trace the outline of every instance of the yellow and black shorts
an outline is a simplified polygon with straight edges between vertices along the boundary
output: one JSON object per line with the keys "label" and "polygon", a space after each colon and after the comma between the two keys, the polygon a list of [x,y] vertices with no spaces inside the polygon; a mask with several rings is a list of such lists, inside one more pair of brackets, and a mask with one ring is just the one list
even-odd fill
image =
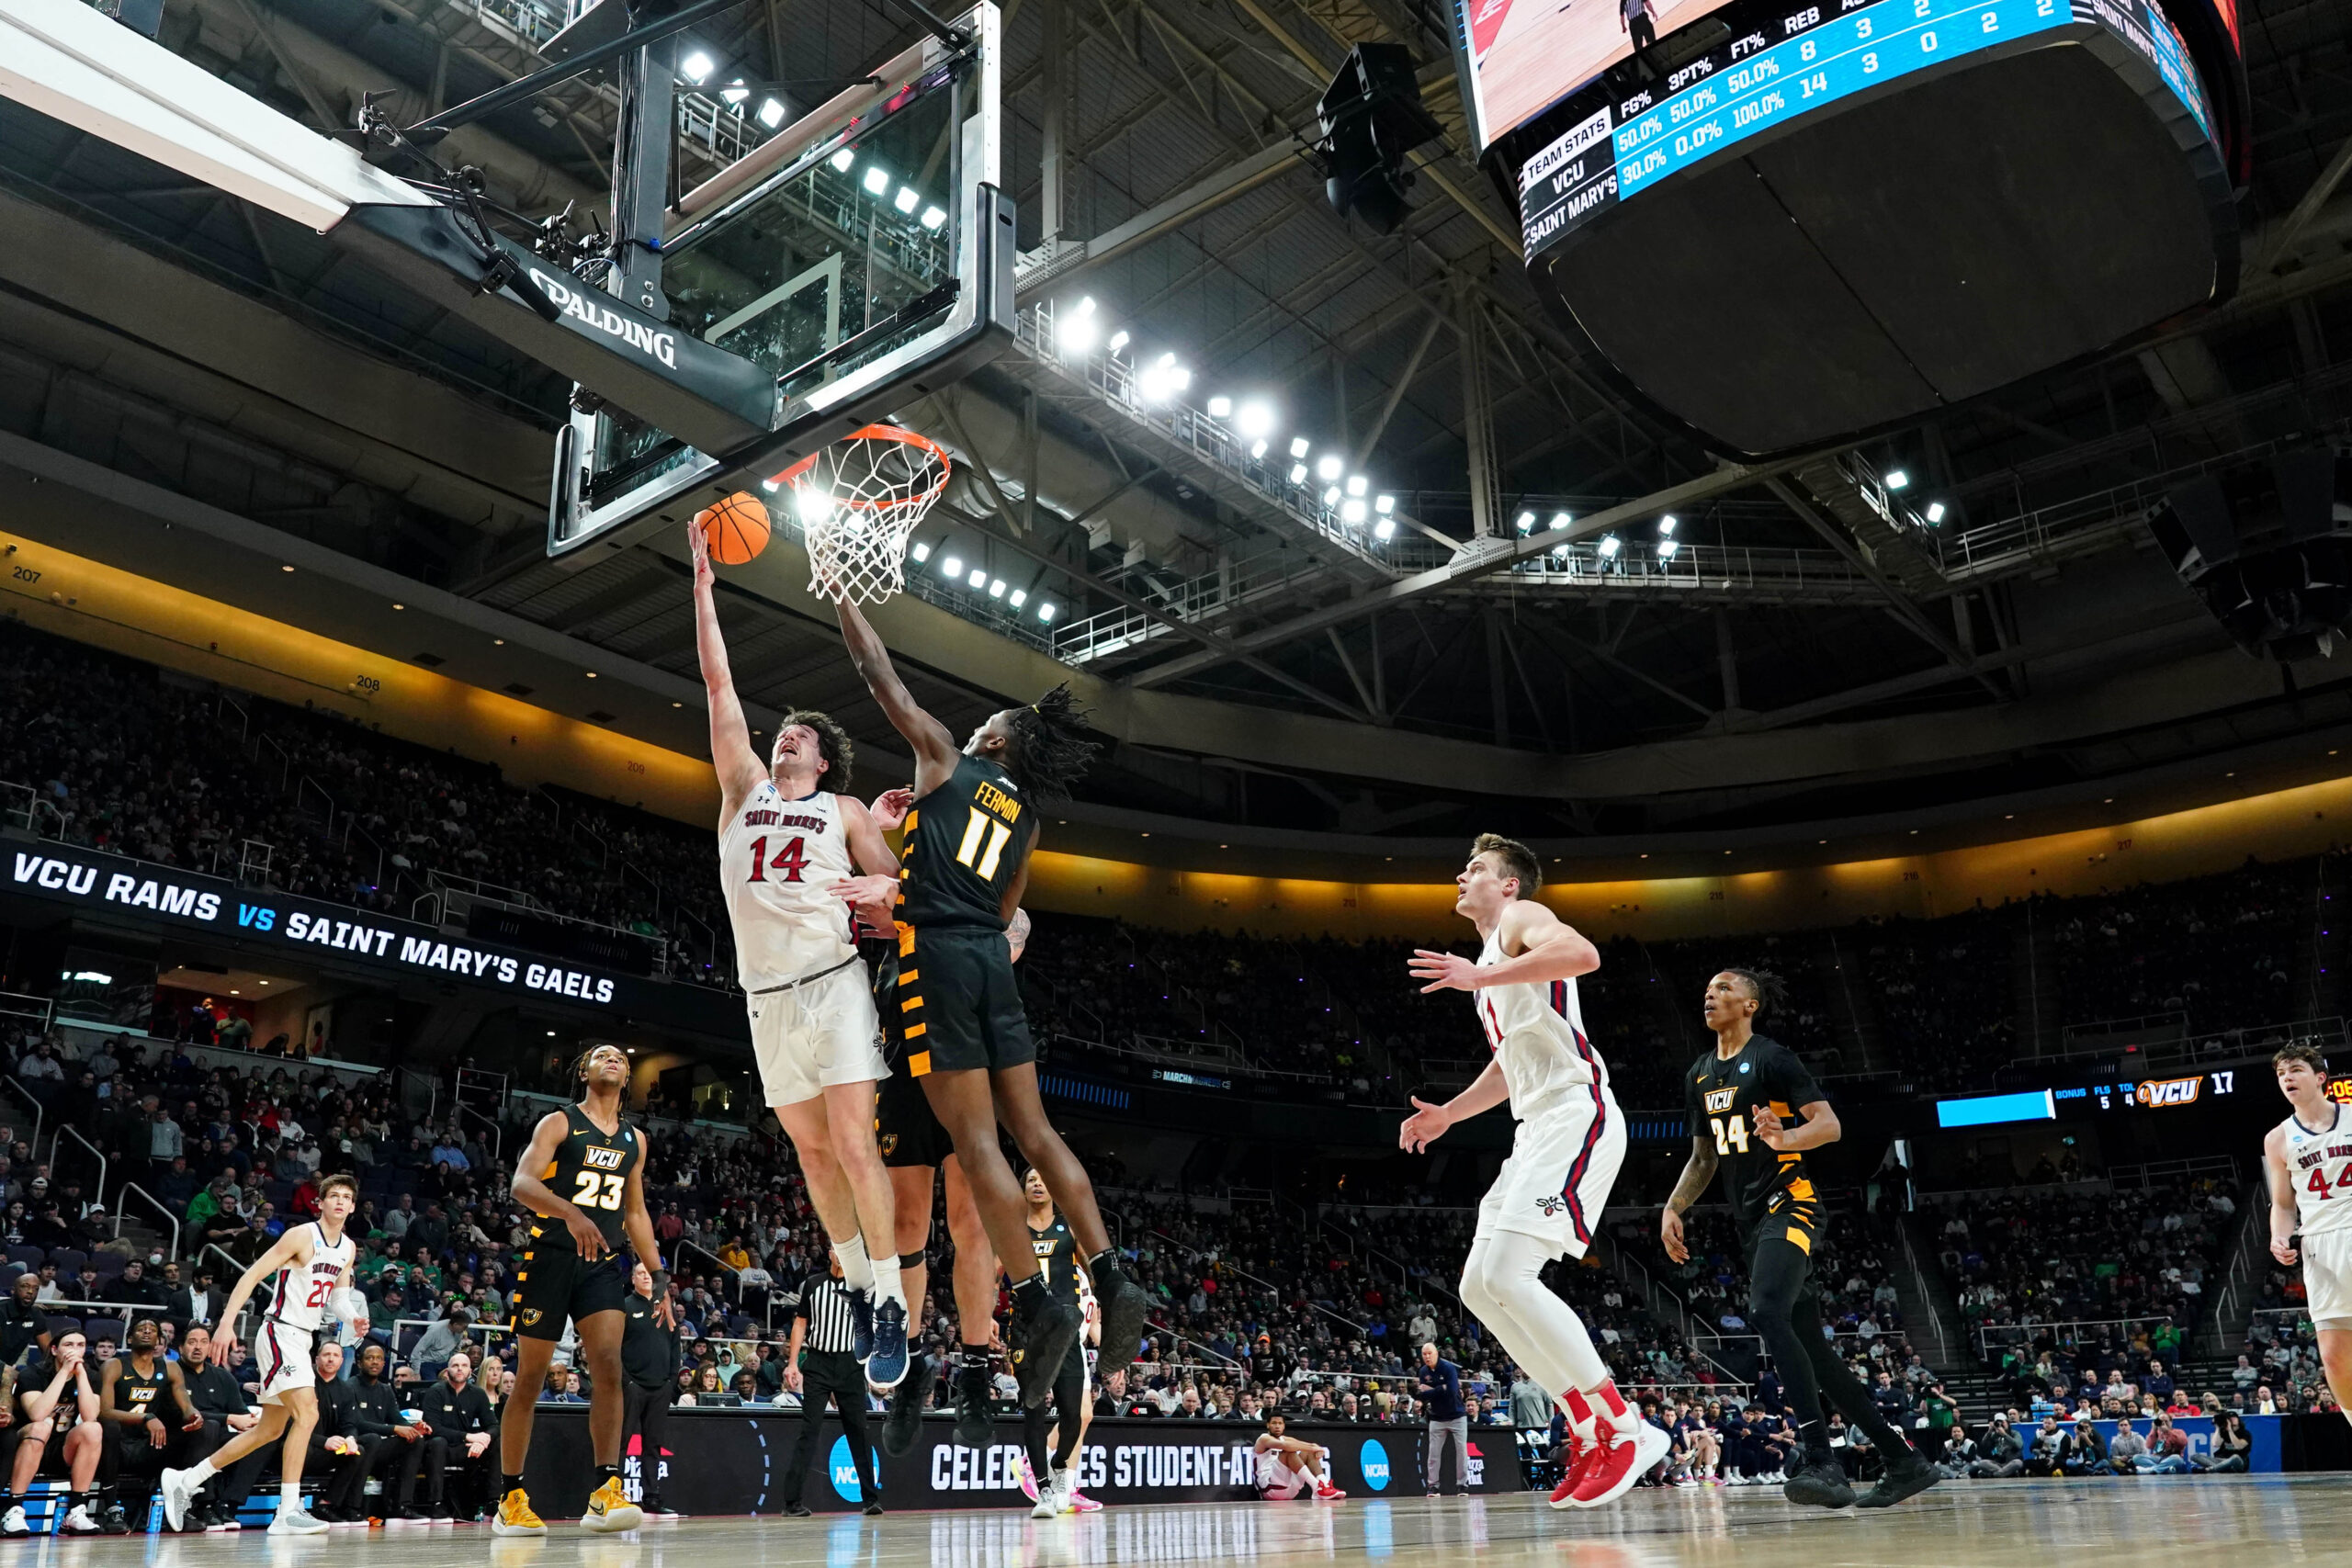
{"label": "yellow and black shorts", "polygon": [[1756,1246],[1770,1240],[1783,1240],[1796,1247],[1810,1258],[1815,1245],[1826,1233],[1826,1216],[1817,1201],[1793,1201],[1783,1196],[1776,1199],[1773,1206],[1758,1224],[1750,1240],[1751,1255]]}
{"label": "yellow and black shorts", "polygon": [[549,1247],[540,1227],[535,1227],[533,1236],[515,1266],[512,1326],[519,1337],[552,1341],[562,1338],[567,1320],[582,1321],[599,1312],[620,1312],[630,1290],[629,1276],[634,1260],[608,1251],[594,1261],[583,1261],[566,1235],[563,1245]]}
{"label": "yellow and black shorts", "polygon": [[1035,1051],[1007,941],[1001,930],[953,928],[918,930],[902,922],[899,935],[899,975],[892,1017],[885,1027],[904,1039],[898,1068],[915,1079],[933,1072],[979,1068],[1000,1070],[1035,1062]]}

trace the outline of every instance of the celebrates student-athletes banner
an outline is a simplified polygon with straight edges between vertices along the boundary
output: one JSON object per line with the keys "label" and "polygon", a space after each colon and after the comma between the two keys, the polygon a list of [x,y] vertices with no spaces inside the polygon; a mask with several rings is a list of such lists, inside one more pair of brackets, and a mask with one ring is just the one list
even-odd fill
{"label": "celebrates student-athletes banner", "polygon": [[[659,1456],[646,1456],[633,1438],[625,1452],[625,1480],[632,1496],[640,1495],[657,1461],[663,1497],[691,1517],[778,1512],[787,1498],[791,1465],[804,1422],[797,1410],[753,1406],[727,1410],[674,1410]],[[1078,1456],[1080,1490],[1107,1505],[1246,1500],[1255,1496],[1255,1423],[1105,1418],[1092,1422]],[[888,1509],[1008,1508],[1029,1502],[1021,1486],[1021,1422],[999,1420],[991,1447],[977,1450],[957,1446],[944,1415],[927,1419],[915,1449],[903,1458],[880,1457],[881,1499]],[[1298,1423],[1286,1433],[1324,1447],[1335,1483],[1354,1497],[1419,1496],[1425,1432],[1422,1427]],[[540,1407],[526,1483],[543,1517],[575,1515],[582,1511],[594,1474],[583,1407]],[[801,1502],[820,1512],[861,1507],[864,1500],[839,1419],[827,1416],[798,1492]],[[1521,1491],[1525,1487],[1510,1428],[1473,1427],[1465,1489],[1481,1494]]]}
{"label": "celebrates student-athletes banner", "polygon": [[0,844],[1,889],[84,910],[96,917],[130,918],[275,949],[288,958],[349,964],[420,977],[443,978],[546,1001],[644,1013],[658,989],[644,980],[458,937],[452,939],[435,927],[313,899],[243,887],[227,880],[63,844],[11,839]]}

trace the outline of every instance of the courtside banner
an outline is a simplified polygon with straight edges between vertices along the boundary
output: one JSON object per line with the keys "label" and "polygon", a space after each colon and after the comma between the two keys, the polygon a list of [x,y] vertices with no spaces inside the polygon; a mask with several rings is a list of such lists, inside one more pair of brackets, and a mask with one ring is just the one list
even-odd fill
{"label": "courtside banner", "polygon": [[435,927],[326,902],[241,886],[228,880],[54,842],[12,837],[0,840],[0,889],[101,919],[205,934],[297,959],[479,987],[543,1002],[640,1014],[660,1010],[656,998],[672,988],[645,979],[447,933]]}
{"label": "courtside banner", "polygon": [[[632,1497],[642,1497],[650,1463],[660,1463],[662,1495],[689,1517],[777,1513],[787,1500],[791,1466],[805,1422],[797,1410],[753,1406],[724,1410],[673,1409],[659,1456],[647,1456],[634,1437],[624,1450],[624,1481]],[[1078,1457],[1080,1491],[1108,1506],[1248,1500],[1256,1496],[1253,1445],[1262,1427],[1237,1422],[1102,1418],[1091,1423]],[[991,1446],[975,1450],[955,1444],[944,1414],[928,1417],[914,1450],[902,1458],[879,1455],[882,1504],[889,1510],[1029,1507],[1021,1479],[1022,1423],[1000,1419]],[[1419,1497],[1425,1429],[1418,1425],[1396,1427],[1297,1422],[1286,1433],[1324,1447],[1334,1481],[1353,1498]],[[540,1406],[526,1482],[537,1508],[550,1518],[582,1513],[595,1475],[584,1406]],[[839,1420],[829,1415],[820,1424],[798,1499],[818,1512],[854,1510],[865,1501]],[[1467,1490],[1482,1494],[1525,1490],[1510,1428],[1480,1427],[1470,1431]],[[1281,1506],[1316,1506],[1305,1498]]]}

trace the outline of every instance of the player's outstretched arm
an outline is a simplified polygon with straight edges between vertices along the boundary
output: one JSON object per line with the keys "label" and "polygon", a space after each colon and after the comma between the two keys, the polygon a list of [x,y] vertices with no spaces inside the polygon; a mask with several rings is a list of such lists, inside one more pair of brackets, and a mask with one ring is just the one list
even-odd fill
{"label": "player's outstretched arm", "polygon": [[230,1336],[233,1344],[238,1317],[261,1280],[287,1265],[308,1263],[311,1228],[306,1224],[290,1228],[242,1274],[230,1292],[217,1322]]}
{"label": "player's outstretched arm", "polygon": [[519,1162],[509,1190],[515,1201],[541,1217],[559,1221],[567,1227],[583,1261],[594,1261],[605,1250],[602,1234],[573,1203],[554,1192],[538,1173],[550,1168],[568,1132],[568,1119],[560,1112],[548,1112],[537,1126],[530,1144]]}
{"label": "player's outstretched arm", "polygon": [[896,673],[884,644],[853,600],[844,595],[836,601],[842,637],[854,665],[894,728],[913,748],[917,762],[914,789],[918,797],[928,794],[951,776],[961,752],[945,727],[917,704]]}
{"label": "player's outstretched arm", "polygon": [[722,787],[722,818],[731,819],[743,799],[769,774],[751,743],[747,721],[735,688],[715,604],[715,575],[710,565],[705,527],[698,518],[689,523],[697,653],[706,685],[713,762]]}
{"label": "player's outstretched arm", "polygon": [[2296,1263],[2299,1254],[2292,1243],[2299,1222],[2298,1199],[2286,1159],[2283,1128],[2273,1128],[2264,1143],[2264,1167],[2269,1199],[2270,1252],[2283,1266]]}
{"label": "player's outstretched arm", "polygon": [[1509,1086],[1498,1059],[1490,1061],[1476,1078],[1459,1094],[1442,1104],[1433,1104],[1410,1096],[1410,1102],[1416,1109],[1400,1126],[1399,1147],[1408,1153],[1421,1152],[1454,1124],[1500,1104],[1509,1098]]}
{"label": "player's outstretched arm", "polygon": [[1515,983],[1546,984],[1591,973],[1600,965],[1596,945],[1539,902],[1515,899],[1504,911],[1498,931],[1503,959],[1487,966],[1458,954],[1417,949],[1408,965],[1415,978],[1424,981],[1423,993],[1447,988],[1466,990]]}
{"label": "player's outstretched arm", "polygon": [[1691,1154],[1661,1213],[1661,1240],[1668,1257],[1677,1263],[1688,1262],[1689,1254],[1683,1235],[1682,1215],[1702,1196],[1713,1179],[1720,1157],[1709,1132],[1694,1133]]}

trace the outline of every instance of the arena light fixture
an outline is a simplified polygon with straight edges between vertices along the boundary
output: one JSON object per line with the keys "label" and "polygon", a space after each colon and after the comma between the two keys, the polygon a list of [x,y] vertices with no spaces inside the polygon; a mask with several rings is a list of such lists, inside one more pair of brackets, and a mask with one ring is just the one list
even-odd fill
{"label": "arena light fixture", "polygon": [[1323,502],[1328,507],[1337,505],[1343,494],[1340,486],[1334,484],[1328,487],[1323,493]]}
{"label": "arena light fixture", "polygon": [[1947,513],[1947,509],[1944,503],[1939,501],[1930,502],[1926,511],[1926,519],[1931,525],[1940,524]]}
{"label": "arena light fixture", "polygon": [[1351,497],[1361,498],[1368,492],[1368,481],[1363,475],[1350,475],[1345,483],[1347,494]]}
{"label": "arena light fixture", "polygon": [[1668,538],[1660,541],[1657,547],[1657,558],[1662,560],[1671,560],[1678,555],[1679,547],[1679,541],[1671,538]]}
{"label": "arena light fixture", "polygon": [[1384,516],[1387,516],[1395,512],[1396,499],[1392,494],[1382,494],[1377,497],[1374,503],[1374,511]]}
{"label": "arena light fixture", "polygon": [[1219,395],[1207,400],[1206,411],[1211,417],[1222,420],[1229,418],[1233,410],[1233,401],[1228,396]]}
{"label": "arena light fixture", "polygon": [[1268,448],[1268,444],[1264,439],[1254,441],[1250,449],[1251,459],[1262,459],[1266,455]]}
{"label": "arena light fixture", "polygon": [[1307,457],[1310,448],[1310,443],[1305,436],[1294,437],[1290,445],[1290,453],[1294,458],[1302,459]]}
{"label": "arena light fixture", "polygon": [[1019,588],[1013,588],[1008,595],[1008,603],[1012,608],[1018,609],[1023,606],[1028,597],[1026,591]]}
{"label": "arena light fixture", "polygon": [[1057,614],[1057,606],[1049,602],[1040,602],[1037,611],[1037,618],[1042,623],[1052,623]]}
{"label": "arena light fixture", "polygon": [[1565,511],[1555,513],[1551,518],[1547,525],[1549,531],[1562,531],[1567,528],[1572,521],[1571,515]]}
{"label": "arena light fixture", "polygon": [[910,186],[901,186],[892,202],[897,210],[903,214],[912,215],[922,199],[920,193]]}
{"label": "arena light fixture", "polygon": [[1326,453],[1317,461],[1316,469],[1317,477],[1328,483],[1340,480],[1344,469],[1344,460],[1337,454]]}
{"label": "arena light fixture", "polygon": [[682,77],[691,84],[698,85],[707,80],[716,68],[712,57],[706,51],[696,50],[684,57],[680,67]]}
{"label": "arena light fixture", "polygon": [[1057,313],[1055,329],[1057,345],[1069,353],[1082,355],[1091,351],[1098,338],[1100,328],[1096,301],[1091,296],[1082,298],[1065,312]]}
{"label": "arena light fixture", "polygon": [[786,115],[785,107],[780,100],[771,97],[763,102],[757,116],[763,127],[773,130],[780,125]]}
{"label": "arena light fixture", "polygon": [[281,566],[281,572],[291,573],[295,571],[296,568],[290,564],[285,564]]}
{"label": "arena light fixture", "polygon": [[810,484],[798,489],[795,498],[795,512],[804,527],[814,527],[830,520],[834,511],[833,498],[831,493],[820,486]]}
{"label": "arena light fixture", "polygon": [[763,491],[773,493],[780,488],[779,482],[773,478],[760,480],[760,487]]}
{"label": "arena light fixture", "polygon": [[1615,558],[1623,545],[1617,536],[1611,534],[1603,536],[1599,540],[1596,547],[1599,555],[1604,559]]}
{"label": "arena light fixture", "polygon": [[988,573],[984,568],[975,566],[967,579],[967,585],[974,589],[983,588],[988,581]]}
{"label": "arena light fixture", "polygon": [[1008,585],[1001,579],[990,579],[988,587],[989,595],[992,598],[1003,598]]}
{"label": "arena light fixture", "polygon": [[727,104],[739,106],[748,100],[752,90],[739,79],[721,90],[719,96]]}
{"label": "arena light fixture", "polygon": [[889,187],[892,177],[887,169],[878,164],[868,165],[863,179],[864,188],[869,193],[877,197],[883,195]]}
{"label": "arena light fixture", "polygon": [[1147,403],[1160,404],[1170,401],[1190,385],[1191,372],[1177,363],[1174,354],[1170,352],[1163,355],[1139,373],[1136,385],[1139,395]]}
{"label": "arena light fixture", "polygon": [[1360,525],[1365,522],[1368,509],[1365,502],[1361,499],[1351,497],[1343,502],[1340,509],[1341,521],[1352,525]]}
{"label": "arena light fixture", "polygon": [[1124,329],[1114,334],[1108,344],[1109,350],[1114,354],[1126,348],[1131,340],[1131,334]]}
{"label": "arena light fixture", "polygon": [[1383,516],[1374,525],[1374,533],[1376,539],[1386,541],[1394,536],[1396,525],[1392,518]]}
{"label": "arena light fixture", "polygon": [[945,222],[946,215],[943,209],[936,207],[930,207],[925,209],[919,220],[922,227],[928,231],[936,231]]}
{"label": "arena light fixture", "polygon": [[1522,512],[1516,520],[1517,532],[1524,535],[1532,532],[1534,520],[1532,513]]}
{"label": "arena light fixture", "polygon": [[1304,485],[1310,475],[1306,463],[1299,462],[1294,465],[1289,473],[1289,482],[1294,485]]}
{"label": "arena light fixture", "polygon": [[943,558],[942,570],[943,575],[951,580],[960,579],[963,574],[963,565],[959,558],[952,554]]}
{"label": "arena light fixture", "polygon": [[1661,536],[1669,538],[1675,534],[1678,525],[1678,519],[1671,513],[1663,516],[1657,525],[1657,532]]}
{"label": "arena light fixture", "polygon": [[855,157],[854,151],[845,147],[832,154],[829,161],[832,167],[839,172],[847,173],[854,164]]}
{"label": "arena light fixture", "polygon": [[1884,485],[1889,491],[1898,491],[1907,488],[1910,481],[1906,471],[1899,468],[1888,471],[1884,477]]}
{"label": "arena light fixture", "polygon": [[1261,442],[1271,435],[1277,420],[1272,404],[1260,399],[1252,399],[1238,405],[1235,412],[1236,427],[1243,436]]}
{"label": "arena light fixture", "polygon": [[927,543],[918,542],[912,545],[910,552],[913,559],[919,564],[927,561],[932,551]]}

